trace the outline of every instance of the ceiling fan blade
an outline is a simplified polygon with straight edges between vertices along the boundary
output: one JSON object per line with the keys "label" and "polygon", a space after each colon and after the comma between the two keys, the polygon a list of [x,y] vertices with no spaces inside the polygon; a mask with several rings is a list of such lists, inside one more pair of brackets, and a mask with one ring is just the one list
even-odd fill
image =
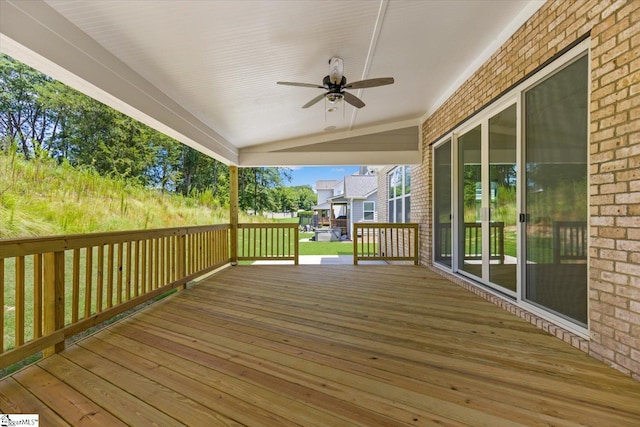
{"label": "ceiling fan blade", "polygon": [[394,83],[394,78],[390,77],[384,77],[380,78],[375,78],[358,81],[350,83],[344,86],[345,89],[357,89],[374,87],[386,85]]}
{"label": "ceiling fan blade", "polygon": [[322,94],[317,96],[303,106],[302,108],[307,108],[315,104],[325,97],[326,96],[326,92]]}
{"label": "ceiling fan blade", "polygon": [[343,92],[344,100],[353,106],[357,108],[361,108],[365,106],[365,103],[357,97],[347,92]]}
{"label": "ceiling fan blade", "polygon": [[280,85],[285,85],[303,87],[307,87],[324,89],[324,87],[316,84],[303,83],[291,82],[280,82],[280,81],[276,83]]}

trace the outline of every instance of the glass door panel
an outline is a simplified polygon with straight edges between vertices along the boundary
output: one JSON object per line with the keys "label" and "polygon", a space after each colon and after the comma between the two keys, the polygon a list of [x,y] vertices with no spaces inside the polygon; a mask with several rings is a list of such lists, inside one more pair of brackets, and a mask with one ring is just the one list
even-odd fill
{"label": "glass door panel", "polygon": [[525,297],[528,301],[541,306],[559,315],[587,325],[587,274],[588,140],[587,110],[588,106],[588,65],[586,55],[525,93],[525,176],[526,238]]}
{"label": "glass door panel", "polygon": [[481,215],[482,211],[481,152],[482,146],[481,127],[480,125],[458,138],[458,217],[458,269],[482,279],[482,228]]}
{"label": "glass door panel", "polygon": [[516,155],[517,133],[516,122],[517,116],[515,104],[489,119],[489,198],[490,208],[489,241],[489,281],[511,291],[516,292],[517,274],[517,223],[518,217],[517,204]]}
{"label": "glass door panel", "polygon": [[452,188],[451,141],[449,140],[434,149],[434,162],[435,166],[434,183],[435,212],[434,213],[434,262],[450,267],[452,267],[452,255],[453,251],[452,238],[452,203],[451,196]]}

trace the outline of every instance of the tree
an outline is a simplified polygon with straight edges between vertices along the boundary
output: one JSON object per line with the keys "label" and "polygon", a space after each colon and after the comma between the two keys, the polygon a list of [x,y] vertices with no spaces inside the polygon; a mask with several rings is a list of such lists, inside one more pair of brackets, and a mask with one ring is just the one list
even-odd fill
{"label": "tree", "polygon": [[57,111],[47,109],[45,103],[48,94],[55,91],[58,84],[47,76],[5,55],[0,54],[0,85],[3,89],[0,93],[0,134],[7,139],[16,142],[24,158],[28,159],[46,152],[49,143],[59,130],[59,115]]}
{"label": "tree", "polygon": [[296,195],[294,188],[290,187],[278,187],[273,190],[275,200],[276,210],[280,212],[289,212],[297,210]]}
{"label": "tree", "polygon": [[306,211],[310,211],[317,203],[317,195],[309,185],[299,186],[291,187],[294,193],[294,198],[297,209],[301,209]]}
{"label": "tree", "polygon": [[167,136],[148,127],[145,131],[145,138],[150,145],[154,156],[154,160],[153,164],[147,171],[149,184],[154,187],[159,188],[164,192],[176,192],[182,180],[182,173],[179,162],[182,151],[182,146],[178,142]]}
{"label": "tree", "polygon": [[[5,55],[0,54],[0,149],[18,150],[25,159],[48,156],[76,167],[88,167],[100,174],[137,182],[146,186],[189,196],[196,195],[202,200],[223,206],[229,203],[229,168],[224,164],[174,140],[167,136]],[[240,207],[245,210],[251,209],[257,212],[268,210],[289,210],[311,207],[316,200],[310,188],[290,190],[283,187],[283,182],[290,179],[291,170],[284,168],[240,168],[239,173]]]}

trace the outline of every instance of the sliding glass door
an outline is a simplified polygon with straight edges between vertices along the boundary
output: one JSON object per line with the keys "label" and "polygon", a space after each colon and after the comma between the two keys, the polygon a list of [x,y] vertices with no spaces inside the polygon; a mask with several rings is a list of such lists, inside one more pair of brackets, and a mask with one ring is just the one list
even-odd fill
{"label": "sliding glass door", "polygon": [[483,244],[482,221],[483,210],[482,201],[483,190],[482,179],[482,147],[481,126],[478,126],[458,137],[458,222],[457,242],[458,246],[458,269],[472,276],[478,280],[482,280],[483,260]]}
{"label": "sliding glass door", "polygon": [[489,166],[488,177],[489,183],[489,260],[488,265],[490,282],[515,293],[517,282],[517,223],[518,219],[517,196],[517,164],[516,159],[517,137],[517,111],[516,104],[513,105],[495,115],[488,120],[489,130],[488,134]]}
{"label": "sliding glass door", "polygon": [[439,264],[443,265],[450,268],[452,265],[453,244],[452,239],[452,187],[451,140],[449,139],[434,149],[434,200],[434,261]]}
{"label": "sliding glass door", "polygon": [[457,206],[457,269],[474,279],[514,296],[517,289],[517,184],[516,150],[517,142],[516,103],[482,121],[477,126],[459,136],[457,140],[458,147]]}
{"label": "sliding glass door", "polygon": [[587,327],[588,257],[588,57],[586,51],[575,50],[572,57],[524,82],[504,97],[457,128],[434,147],[434,262],[513,299],[518,304],[561,324],[582,327]]}
{"label": "sliding glass door", "polygon": [[525,108],[526,240],[526,280],[525,298],[530,302],[543,307],[559,315],[587,325],[587,262],[588,174],[587,149],[588,69],[587,56],[584,56],[525,93]]}

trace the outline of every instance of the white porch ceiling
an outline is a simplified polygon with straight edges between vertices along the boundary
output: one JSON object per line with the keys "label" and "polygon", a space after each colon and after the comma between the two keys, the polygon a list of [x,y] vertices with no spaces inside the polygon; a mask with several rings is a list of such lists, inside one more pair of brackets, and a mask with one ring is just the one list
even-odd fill
{"label": "white porch ceiling", "polygon": [[[335,0],[313,1],[273,0],[213,1],[129,0],[0,0],[0,50],[226,163],[241,165],[385,164],[420,162],[419,124],[544,2],[537,0],[433,0]],[[348,81],[377,77],[395,77],[394,85],[351,91],[368,105],[359,110],[344,103],[338,112],[326,113],[323,101],[306,110],[300,107],[322,91],[318,89],[280,86],[275,81],[293,81],[321,84],[331,56],[342,56]]]}

